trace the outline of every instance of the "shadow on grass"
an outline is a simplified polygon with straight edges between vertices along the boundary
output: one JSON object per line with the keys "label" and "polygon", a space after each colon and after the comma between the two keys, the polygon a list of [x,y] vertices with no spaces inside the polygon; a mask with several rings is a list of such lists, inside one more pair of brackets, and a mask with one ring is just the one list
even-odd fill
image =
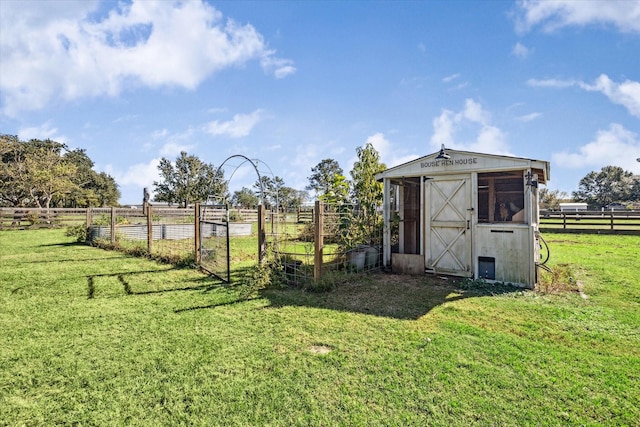
{"label": "shadow on grass", "polygon": [[[227,285],[213,276],[204,276],[196,278],[186,279],[182,278],[179,282],[180,286],[171,287],[167,287],[159,289],[140,289],[140,282],[132,287],[130,278],[135,276],[146,275],[165,274],[172,271],[180,270],[182,268],[176,267],[160,270],[147,270],[100,274],[91,275],[87,276],[87,296],[89,300],[95,298],[96,287],[95,285],[96,279],[103,278],[116,278],[122,286],[124,294],[129,295],[141,295],[160,294],[172,292],[202,290],[204,293],[216,289]],[[185,286],[185,284],[191,284],[191,286]]]}
{"label": "shadow on grass", "polygon": [[447,302],[469,298],[499,295],[524,291],[523,289],[513,286],[466,280],[456,277],[434,276],[430,275],[413,276],[385,273],[354,275],[351,281],[339,284],[330,291],[322,293],[310,293],[295,289],[275,289],[263,291],[262,296],[270,301],[270,307],[277,308],[288,306],[302,306],[352,312],[401,319],[417,319],[429,312],[434,308]]}
{"label": "shadow on grass", "polygon": [[[268,289],[242,297],[243,293],[239,292],[235,300],[203,306],[197,306],[176,310],[176,313],[201,309],[212,309],[258,299],[266,299],[270,303],[263,309],[275,309],[290,306],[309,307],[366,314],[401,319],[417,319],[429,312],[434,308],[447,302],[471,298],[523,292],[522,288],[501,284],[492,284],[477,280],[466,280],[461,278],[429,275],[413,276],[385,273],[357,274],[340,276],[330,291],[324,292],[310,292],[296,287],[286,287],[278,289]],[[249,272],[248,268],[234,271],[235,282],[241,277]]]}

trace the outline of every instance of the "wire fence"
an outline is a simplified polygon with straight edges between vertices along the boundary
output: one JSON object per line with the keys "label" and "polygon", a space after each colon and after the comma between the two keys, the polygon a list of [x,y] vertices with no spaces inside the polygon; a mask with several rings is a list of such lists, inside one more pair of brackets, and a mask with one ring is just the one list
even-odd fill
{"label": "wire fence", "polygon": [[[227,210],[223,207],[207,207],[179,208],[148,206],[141,208],[104,208],[43,210],[2,208],[0,212],[0,226],[6,228],[29,228],[35,225],[78,227],[86,231],[86,242],[101,247],[120,250],[136,256],[148,256],[175,264],[187,265],[195,264],[221,276],[222,253],[230,257],[231,269],[247,268],[248,263],[256,264],[260,256],[260,240],[258,236],[263,235],[268,256],[278,260],[289,283],[304,284],[320,280],[324,274],[334,271],[348,273],[376,271],[381,268],[382,238],[381,214],[367,219],[362,212],[350,205],[334,205],[317,202],[313,208],[265,211],[262,234],[258,228],[259,210],[235,209]],[[229,244],[218,236],[223,230],[232,237]]]}
{"label": "wire fence", "polygon": [[87,242],[100,246],[116,248],[134,254],[143,254],[177,264],[193,262],[195,247],[195,215],[193,209],[155,208],[150,207],[142,209],[120,208],[93,208],[89,211],[87,223]]}
{"label": "wire fence", "polygon": [[377,215],[373,218],[367,218],[363,212],[350,205],[336,205],[317,202],[314,208],[303,211],[298,210],[270,212],[267,221],[267,240],[272,252],[282,265],[287,281],[296,284],[304,284],[319,280],[328,273],[334,272],[351,273],[371,272],[381,269],[382,243],[382,215]]}

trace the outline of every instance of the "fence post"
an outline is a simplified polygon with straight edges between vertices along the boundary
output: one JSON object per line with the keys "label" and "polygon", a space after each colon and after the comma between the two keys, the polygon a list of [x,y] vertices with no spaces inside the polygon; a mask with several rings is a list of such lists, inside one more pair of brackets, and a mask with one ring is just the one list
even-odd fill
{"label": "fence post", "polygon": [[566,229],[566,214],[564,213],[562,214],[563,222],[563,229]]}
{"label": "fence post", "polygon": [[614,230],[614,214],[613,209],[610,213],[610,229],[613,230]]}
{"label": "fence post", "polygon": [[316,214],[314,218],[315,224],[315,236],[314,240],[315,244],[314,249],[314,280],[317,281],[321,278],[322,274],[323,254],[323,215],[322,202],[318,200],[315,203],[315,212]]}
{"label": "fence post", "polygon": [[85,239],[85,243],[89,242],[90,241],[90,237],[89,233],[92,221],[92,209],[93,208],[90,207],[86,208],[86,220],[85,224],[86,226]]}
{"label": "fence post", "polygon": [[195,255],[194,257],[196,265],[199,265],[201,260],[200,257],[200,243],[201,245],[200,238],[200,204],[195,202],[194,211],[194,247]]}
{"label": "fence post", "polygon": [[152,209],[151,205],[147,205],[146,213],[147,217],[147,246],[148,254],[151,255],[152,253],[153,229],[152,226],[153,226]]}
{"label": "fence post", "polygon": [[265,243],[266,237],[265,228],[265,208],[263,204],[258,205],[258,260],[261,264],[265,255]]}
{"label": "fence post", "polygon": [[111,220],[110,224],[111,244],[115,244],[116,238],[115,234],[116,216],[116,209],[115,207],[111,207]]}

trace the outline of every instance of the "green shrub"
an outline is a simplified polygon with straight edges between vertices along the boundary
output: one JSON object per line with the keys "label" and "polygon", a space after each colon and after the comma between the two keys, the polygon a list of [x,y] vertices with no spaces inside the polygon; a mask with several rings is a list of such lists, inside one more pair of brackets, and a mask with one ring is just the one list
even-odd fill
{"label": "green shrub", "polygon": [[577,291],[577,284],[574,278],[574,275],[570,264],[556,264],[553,268],[545,269],[540,269],[540,273],[538,286],[536,288],[539,292],[548,293],[555,293],[571,291]]}
{"label": "green shrub", "polygon": [[66,229],[65,235],[69,237],[74,237],[77,242],[85,242],[87,238],[87,229],[86,224],[70,226]]}

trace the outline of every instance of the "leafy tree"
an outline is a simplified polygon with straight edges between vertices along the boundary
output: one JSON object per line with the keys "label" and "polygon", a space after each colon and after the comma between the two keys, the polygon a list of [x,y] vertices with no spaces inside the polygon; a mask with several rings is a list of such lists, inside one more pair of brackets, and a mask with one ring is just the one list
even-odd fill
{"label": "leafy tree", "polygon": [[318,197],[322,200],[322,197],[331,193],[338,193],[334,187],[335,184],[340,182],[335,179],[335,175],[343,176],[344,172],[337,161],[333,159],[325,159],[312,168],[312,175],[308,177],[309,183],[304,189],[314,191]]}
{"label": "leafy tree", "polygon": [[118,189],[118,185],[113,177],[103,172],[100,172],[94,177],[94,181],[92,185],[92,189],[97,198],[97,202],[96,206],[102,207],[107,206],[112,206],[117,204],[121,194]]}
{"label": "leafy tree", "polygon": [[578,190],[572,193],[574,200],[581,202],[585,202],[592,206],[605,207],[614,202],[621,202],[633,200],[633,191],[638,180],[631,172],[625,171],[621,168],[616,166],[605,166],[598,172],[592,171],[580,180]]}
{"label": "leafy tree", "polygon": [[349,203],[349,198],[350,184],[344,175],[336,173],[332,177],[331,182],[329,186],[329,190],[325,193],[319,196],[319,199],[325,203],[336,205],[343,205]]}
{"label": "leafy tree", "polygon": [[270,209],[281,205],[280,200],[280,195],[281,189],[285,187],[284,180],[280,177],[276,176],[272,178],[268,176],[261,176],[260,181],[256,181],[253,186],[256,190],[258,197],[261,198],[265,206]]}
{"label": "leafy tree", "polygon": [[288,209],[296,209],[300,207],[306,201],[308,197],[308,193],[304,191],[297,190],[293,188],[284,186],[279,189],[279,203],[281,207]]}
{"label": "leafy tree", "polygon": [[47,207],[57,206],[70,207],[103,206],[109,204],[116,204],[120,195],[114,179],[105,173],[98,173],[93,170],[93,162],[82,149],[69,151],[65,145],[54,141],[33,139],[27,142],[20,141],[17,136],[0,135],[0,204],[14,206],[28,206]]}
{"label": "leafy tree", "polygon": [[557,210],[559,209],[559,204],[564,201],[567,201],[569,197],[568,193],[558,190],[550,190],[547,188],[542,188],[539,192],[539,201],[540,207],[544,209]]}
{"label": "leafy tree", "polygon": [[71,193],[60,201],[59,205],[66,207],[76,207],[95,206],[102,207],[117,204],[120,194],[118,187],[113,177],[103,172],[99,173],[93,170],[94,163],[87,155],[85,149],[77,149],[65,153],[64,158],[71,163],[75,165],[77,169],[76,173],[72,179],[77,188]]}
{"label": "leafy tree", "polygon": [[54,141],[33,139],[28,142],[22,142],[15,136],[3,135],[0,139],[0,151],[2,158],[0,198],[4,204],[9,204],[13,206],[34,206],[42,208],[49,208],[54,197],[61,197],[71,192],[75,187],[71,179],[76,172],[75,166],[64,159],[61,155],[62,149],[67,150],[65,145]]}
{"label": "leafy tree", "polygon": [[353,168],[350,173],[352,178],[352,194],[354,199],[361,211],[361,220],[356,223],[358,227],[365,236],[372,237],[376,228],[381,225],[381,218],[377,211],[382,207],[383,199],[383,184],[377,181],[375,176],[386,169],[386,165],[380,162],[380,155],[370,142],[363,147],[357,147],[357,160],[354,164]]}
{"label": "leafy tree", "polygon": [[187,207],[190,203],[206,201],[210,196],[214,196],[221,202],[228,200],[227,187],[222,170],[215,170],[212,165],[202,162],[197,156],[189,155],[183,150],[174,163],[163,157],[158,167],[161,177],[161,181],[154,181],[155,200],[170,203],[177,203],[183,207]]}
{"label": "leafy tree", "polygon": [[50,140],[42,141],[33,140],[30,142],[35,143],[34,151],[30,155],[26,157],[25,163],[31,200],[35,201],[39,208],[49,208],[53,197],[67,195],[78,188],[72,180],[77,171],[77,167],[72,163],[67,161],[60,155],[62,149],[67,147],[62,144]]}
{"label": "leafy tree", "polygon": [[379,154],[370,142],[363,147],[358,147],[356,151],[358,159],[354,164],[353,168],[350,173],[352,178],[352,194],[355,201],[367,216],[375,215],[376,211],[382,206],[383,196],[383,183],[377,182],[375,176],[386,169],[386,165],[380,162]]}
{"label": "leafy tree", "polygon": [[235,191],[231,199],[232,206],[240,207],[248,209],[257,207],[259,203],[259,199],[257,195],[250,189],[244,187],[239,191]]}
{"label": "leafy tree", "polygon": [[640,202],[640,176],[634,176],[633,180],[633,184],[631,190],[630,200],[631,200],[635,202]]}
{"label": "leafy tree", "polygon": [[25,159],[26,155],[25,144],[21,144],[17,136],[9,135],[0,135],[0,205],[17,206],[27,206],[30,197],[26,181]]}

